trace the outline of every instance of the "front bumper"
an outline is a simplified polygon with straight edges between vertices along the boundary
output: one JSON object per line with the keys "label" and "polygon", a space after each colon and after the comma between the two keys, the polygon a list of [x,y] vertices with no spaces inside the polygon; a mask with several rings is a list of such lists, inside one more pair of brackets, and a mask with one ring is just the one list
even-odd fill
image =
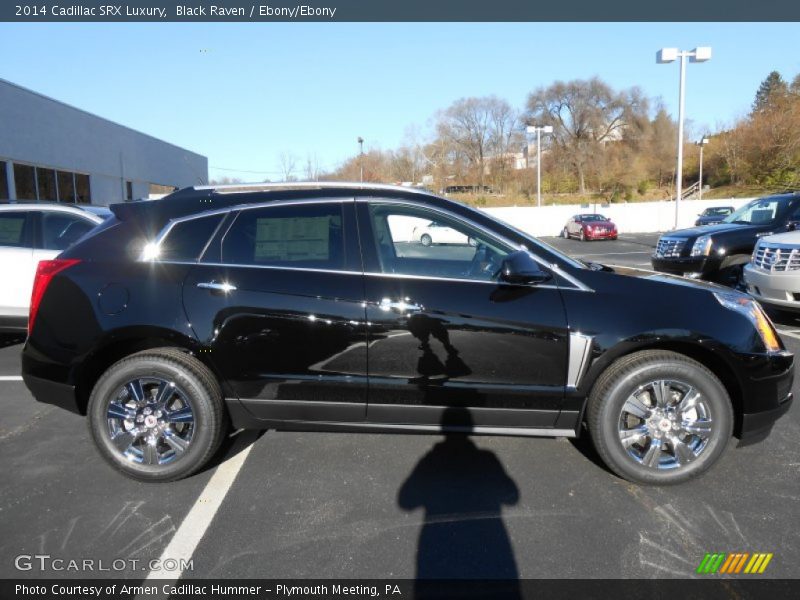
{"label": "front bumper", "polygon": [[618,235],[617,231],[604,231],[600,232],[598,231],[590,232],[584,229],[586,239],[589,240],[613,239],[617,239]]}
{"label": "front bumper", "polygon": [[763,303],[791,309],[800,310],[800,299],[796,300],[795,296],[800,297],[800,271],[765,271],[749,264],[744,267],[744,276],[748,293]]}
{"label": "front bumper", "polygon": [[776,420],[788,411],[793,401],[792,389],[794,378],[794,357],[789,351],[765,355],[751,355],[739,373],[747,376],[742,382],[744,395],[737,432],[742,444],[749,444],[765,438],[769,433]]}
{"label": "front bumper", "polygon": [[705,256],[687,257],[672,257],[668,258],[651,255],[651,262],[654,270],[671,274],[682,275],[686,273],[699,273],[701,278],[705,278],[715,272],[718,267],[718,263]]}

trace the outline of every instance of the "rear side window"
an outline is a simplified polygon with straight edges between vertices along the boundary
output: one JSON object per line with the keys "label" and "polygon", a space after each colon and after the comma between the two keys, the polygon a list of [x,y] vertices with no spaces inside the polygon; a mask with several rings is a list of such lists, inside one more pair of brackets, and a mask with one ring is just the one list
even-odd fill
{"label": "rear side window", "polygon": [[342,270],[344,266],[344,246],[341,204],[299,205],[246,210],[241,212],[225,236],[222,243],[222,262],[229,264],[298,267]]}
{"label": "rear side window", "polygon": [[42,217],[42,248],[49,250],[64,250],[75,242],[94,227],[96,224],[84,218],[69,214],[65,214],[54,212],[43,212]]}
{"label": "rear side window", "polygon": [[206,245],[224,216],[223,213],[176,223],[168,233],[160,246],[159,259],[173,261],[197,261]]}
{"label": "rear side window", "polygon": [[32,248],[32,234],[31,236],[32,213],[28,212],[0,212],[0,246],[11,247]]}

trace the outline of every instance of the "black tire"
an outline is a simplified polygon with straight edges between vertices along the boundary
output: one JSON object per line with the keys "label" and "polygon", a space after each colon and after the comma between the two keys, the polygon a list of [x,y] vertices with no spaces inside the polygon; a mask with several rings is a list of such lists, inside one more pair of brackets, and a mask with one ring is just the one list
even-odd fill
{"label": "black tire", "polygon": [[562,231],[562,235],[561,233],[562,238],[567,239],[569,239],[569,233],[567,227],[565,227]]}
{"label": "black tire", "polygon": [[586,237],[585,232],[583,229],[581,229],[579,234],[579,238],[581,242],[586,241]]}
{"label": "black tire", "polygon": [[[625,356],[614,363],[598,378],[589,397],[587,411],[587,423],[594,446],[602,459],[609,468],[624,479],[646,485],[665,485],[682,483],[707,471],[723,454],[731,438],[733,425],[733,411],[729,396],[724,386],[714,374],[700,363],[684,355],[668,351],[648,350]],[[679,453],[668,437],[675,434],[668,428],[663,432],[658,425],[648,429],[650,437],[637,438],[643,442],[624,446],[621,438],[622,433],[623,408],[632,396],[644,386],[646,397],[651,397],[647,387],[648,382],[661,381],[686,384],[700,393],[699,400],[710,415],[710,432],[705,443],[696,453],[692,448],[691,460],[678,461],[679,465],[670,467],[669,460],[677,460]],[[648,454],[643,448],[646,439],[648,450],[657,438],[656,449],[661,448],[657,458],[664,461],[657,466],[647,466],[634,455],[641,451],[646,461]],[[649,419],[669,428],[671,417],[658,417],[654,407],[639,426],[645,426]],[[692,444],[701,438],[686,437]],[[679,424],[677,434],[683,435]],[[625,418],[635,418],[627,414]]]}
{"label": "black tire", "polygon": [[716,278],[717,282],[737,290],[745,290],[745,286],[743,273],[745,265],[750,262],[750,255],[732,255],[725,258],[722,262]]}
{"label": "black tire", "polygon": [[428,234],[423,234],[420,239],[420,241],[422,245],[427,247],[432,245],[432,239],[430,235]]}
{"label": "black tire", "polygon": [[[104,459],[127,476],[144,481],[174,481],[188,476],[202,468],[217,450],[227,430],[227,415],[224,409],[222,391],[216,378],[198,359],[176,348],[158,348],[137,353],[116,362],[98,380],[90,396],[88,407],[88,424],[93,439]],[[158,405],[148,402],[156,398],[150,394],[158,382],[167,383],[164,398],[170,398],[164,406],[163,419],[155,420],[163,412],[151,410],[139,426],[136,421],[145,409]],[[156,441],[152,448],[162,448],[169,461],[161,464],[162,455],[149,453],[145,435],[135,436],[125,429],[130,426],[147,427],[148,422],[154,429],[148,430]],[[134,409],[129,392],[122,392],[128,382],[137,382],[144,391],[144,401],[138,404],[146,408]],[[113,401],[117,407],[125,408],[127,417],[109,417],[109,408]],[[112,440],[113,434],[121,434],[119,443],[124,444],[133,436],[134,441],[122,451]],[[186,448],[179,452],[175,447],[177,439]],[[159,437],[159,427],[167,432]],[[152,463],[154,455],[158,462]]]}

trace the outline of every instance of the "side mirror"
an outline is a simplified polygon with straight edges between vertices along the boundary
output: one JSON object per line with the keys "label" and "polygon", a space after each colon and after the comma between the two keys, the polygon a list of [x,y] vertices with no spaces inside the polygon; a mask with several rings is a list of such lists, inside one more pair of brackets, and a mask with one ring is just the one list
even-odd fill
{"label": "side mirror", "polygon": [[503,261],[501,268],[499,277],[500,281],[511,284],[523,284],[542,283],[551,279],[552,275],[542,269],[527,251],[521,250],[508,255]]}

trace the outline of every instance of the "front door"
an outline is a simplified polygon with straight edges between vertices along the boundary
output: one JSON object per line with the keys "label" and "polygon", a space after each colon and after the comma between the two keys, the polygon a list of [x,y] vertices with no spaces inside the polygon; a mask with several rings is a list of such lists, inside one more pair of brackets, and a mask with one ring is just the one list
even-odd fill
{"label": "front door", "polygon": [[286,421],[364,421],[366,408],[366,336],[362,271],[355,226],[354,201],[340,201],[286,204],[242,210],[226,222],[184,284],[184,305],[196,334],[210,349],[210,357],[229,385],[230,391],[256,418]]}
{"label": "front door", "polygon": [[[437,424],[448,407],[466,408],[474,426],[543,428],[554,427],[564,396],[567,364],[568,336],[565,313],[560,293],[555,284],[515,286],[498,283],[496,276],[504,257],[516,248],[456,216],[441,211],[390,201],[358,201],[358,214],[366,272],[365,291],[369,329],[369,421],[399,424]],[[460,233],[455,242],[423,245],[412,232],[433,222]]]}

